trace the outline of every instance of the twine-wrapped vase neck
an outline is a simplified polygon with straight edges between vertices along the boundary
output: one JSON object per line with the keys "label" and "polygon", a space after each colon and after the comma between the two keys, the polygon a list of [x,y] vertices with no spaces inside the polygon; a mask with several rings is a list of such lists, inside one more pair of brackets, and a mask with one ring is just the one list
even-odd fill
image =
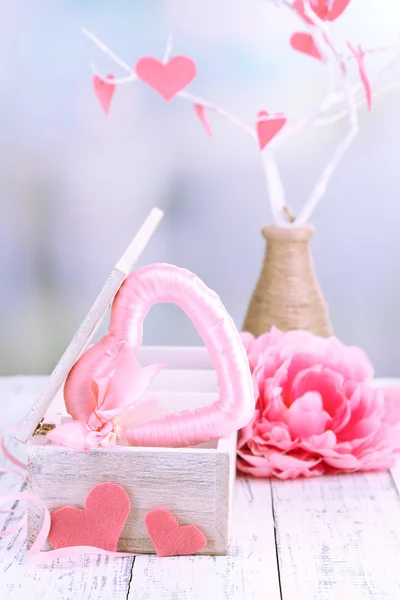
{"label": "twine-wrapped vase neck", "polygon": [[298,228],[281,228],[274,226],[265,226],[262,230],[262,234],[266,239],[266,249],[264,261],[259,279],[250,302],[243,329],[257,336],[269,330],[273,325],[284,331],[296,329],[308,330],[320,336],[327,337],[332,334],[327,307],[319,287],[315,273],[309,247],[309,243],[316,230],[308,224]]}

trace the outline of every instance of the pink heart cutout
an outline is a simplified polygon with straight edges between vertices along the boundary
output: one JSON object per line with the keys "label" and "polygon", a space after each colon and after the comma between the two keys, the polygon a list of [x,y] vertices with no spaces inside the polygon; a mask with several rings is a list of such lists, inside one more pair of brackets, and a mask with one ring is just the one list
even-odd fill
{"label": "pink heart cutout", "polygon": [[313,39],[312,35],[305,33],[299,32],[293,34],[290,39],[290,43],[293,49],[308,55],[322,61],[322,57]]}
{"label": "pink heart cutout", "polygon": [[[285,116],[277,114],[275,118],[268,120],[259,120],[257,123],[257,132],[259,144],[261,150],[274,138],[285,125],[287,120]],[[268,111],[260,111],[258,114],[258,120],[269,115]]]}
{"label": "pink heart cutout", "polygon": [[85,509],[81,509],[73,507],[64,507],[57,510],[51,515],[51,526],[48,539],[53,548],[62,548],[74,546],[92,546],[110,551],[117,551],[118,541],[130,511],[130,501],[126,492],[120,485],[112,483],[104,483],[93,487],[86,498]]}
{"label": "pink heart cutout", "polygon": [[185,56],[178,56],[171,59],[169,62],[165,63],[153,57],[144,57],[138,60],[136,67],[136,73],[139,79],[154,89],[167,101],[171,99],[188,85],[189,85],[196,75],[196,66],[193,60]]}
{"label": "pink heart cutout", "polygon": [[149,535],[153,542],[158,556],[164,557],[167,556],[190,555],[200,551],[206,546],[207,541],[202,531],[196,525],[190,525],[180,526],[174,516],[165,509],[162,508],[149,511],[145,517],[145,522]]}
{"label": "pink heart cutout", "polygon": [[[334,0],[331,10],[330,11],[326,0],[315,0],[315,2],[311,2],[311,7],[315,14],[324,21],[334,21],[342,14],[349,4],[351,0]],[[313,25],[313,21],[305,14],[304,0],[296,0],[292,6],[304,20],[306,23]]]}
{"label": "pink heart cutout", "polygon": [[[97,97],[106,115],[110,114],[109,113],[111,103],[115,90],[116,86],[112,84],[104,82],[101,78],[95,75],[93,78],[93,87]],[[107,75],[108,79],[115,77],[111,74]]]}
{"label": "pink heart cutout", "polygon": [[213,134],[209,121],[208,121],[206,113],[205,108],[203,105],[196,103],[194,106],[195,111],[208,135],[212,138]]}

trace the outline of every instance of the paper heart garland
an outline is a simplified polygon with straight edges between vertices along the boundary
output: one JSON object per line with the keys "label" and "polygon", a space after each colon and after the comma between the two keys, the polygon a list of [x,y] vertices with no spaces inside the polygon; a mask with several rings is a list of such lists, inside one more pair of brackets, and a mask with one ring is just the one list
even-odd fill
{"label": "paper heart garland", "polygon": [[63,548],[73,546],[92,546],[111,551],[117,551],[118,541],[130,511],[130,501],[126,492],[120,485],[112,483],[104,483],[93,487],[87,496],[84,509],[72,507],[64,507],[57,510],[51,515],[51,526],[48,539],[53,548]]}
{"label": "paper heart garland", "polygon": [[[285,125],[287,120],[285,116],[278,113],[274,118],[266,120],[259,120],[257,123],[257,132],[259,143],[260,149],[263,150],[268,143],[274,138]],[[258,114],[258,119],[262,119],[262,117],[268,117],[269,113],[266,111],[260,111]]]}
{"label": "paper heart garland", "polygon": [[[114,95],[116,86],[113,84],[107,83],[102,79],[96,75],[94,75],[92,81],[94,90],[99,101],[106,115],[110,114],[109,113],[111,102]],[[110,74],[106,77],[111,80],[114,76]]]}
{"label": "paper heart garland", "polygon": [[149,511],[145,517],[145,522],[147,530],[153,542],[158,556],[163,557],[167,556],[190,555],[194,554],[205,548],[207,541],[202,531],[196,525],[186,525],[180,526],[172,513],[162,508]]}
{"label": "paper heart garland", "polygon": [[139,79],[154,89],[166,100],[170,100],[188,85],[189,85],[196,75],[196,66],[193,60],[185,56],[178,56],[171,59],[166,63],[152,57],[144,57],[138,60],[136,67],[136,73]]}
{"label": "paper heart garland", "polygon": [[318,48],[315,43],[312,35],[305,33],[299,32],[293,34],[290,39],[290,43],[293,49],[300,52],[304,53],[317,59],[322,61],[322,57]]}

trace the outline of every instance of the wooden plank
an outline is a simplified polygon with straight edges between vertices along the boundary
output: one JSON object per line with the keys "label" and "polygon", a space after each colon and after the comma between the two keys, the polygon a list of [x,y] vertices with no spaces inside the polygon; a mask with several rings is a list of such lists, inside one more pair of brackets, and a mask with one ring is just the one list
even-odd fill
{"label": "wooden plank", "polygon": [[128,599],[133,600],[198,600],[210,599],[221,600],[260,600],[266,598],[273,600],[281,600],[277,568],[273,518],[272,514],[270,481],[251,479],[241,477],[236,480],[233,514],[233,526],[229,556],[216,556],[160,558],[153,556],[141,556],[136,558]]}
{"label": "wooden plank", "polygon": [[389,472],[333,476],[289,482],[272,481],[273,503],[277,537],[282,594],[283,600],[333,600],[375,600],[393,600],[400,597],[400,499]]}
{"label": "wooden plank", "polygon": [[[14,535],[6,538],[0,538],[0,600],[13,600],[17,598],[31,598],[37,600],[68,600],[72,599],[87,600],[97,600],[101,598],[113,598],[113,600],[126,600],[132,573],[133,558],[124,558],[110,559],[106,557],[83,557],[62,562],[62,568],[55,562],[45,567],[27,567],[25,555],[26,543],[26,531],[22,530]],[[0,421],[2,431],[18,425],[32,401],[32,397],[40,390],[46,377],[10,377],[0,379]],[[0,477],[0,495],[21,490],[21,480],[5,475]],[[26,460],[26,447],[14,440],[11,435],[7,445],[20,460]],[[0,528],[11,526],[15,519],[7,515],[0,515]],[[6,462],[0,455],[0,463],[5,466]]]}
{"label": "wooden plank", "polygon": [[35,567],[31,566],[27,568],[25,554],[26,533],[22,530],[14,536],[0,539],[0,600],[14,600],[18,598],[31,598],[35,600],[97,600],[101,599],[126,600],[132,570],[133,558],[110,558],[102,556],[88,556],[65,560],[61,563],[55,561],[47,566]]}
{"label": "wooden plank", "polygon": [[400,496],[400,459],[399,457],[397,464],[394,468],[391,469],[391,474],[399,494]]}

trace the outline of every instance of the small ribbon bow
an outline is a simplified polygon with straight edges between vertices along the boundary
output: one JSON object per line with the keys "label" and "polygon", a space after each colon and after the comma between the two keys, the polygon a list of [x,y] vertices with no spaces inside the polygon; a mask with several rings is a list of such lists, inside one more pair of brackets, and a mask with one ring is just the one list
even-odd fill
{"label": "small ribbon bow", "polygon": [[128,444],[124,436],[124,430],[154,419],[160,414],[160,410],[157,398],[145,399],[140,398],[164,365],[156,364],[142,368],[136,357],[134,348],[127,342],[120,342],[116,368],[110,373],[103,373],[90,380],[90,390],[94,403],[94,408],[85,419],[77,420],[71,420],[58,426],[47,434],[48,438],[58,444],[77,450],[89,450],[99,447],[105,447],[119,443]]}

